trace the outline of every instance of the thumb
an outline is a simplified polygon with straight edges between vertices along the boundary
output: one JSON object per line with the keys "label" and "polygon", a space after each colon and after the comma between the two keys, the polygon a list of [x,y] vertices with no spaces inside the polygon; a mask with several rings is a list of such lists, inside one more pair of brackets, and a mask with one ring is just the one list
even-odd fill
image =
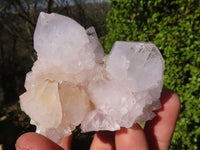
{"label": "thumb", "polygon": [[31,150],[35,149],[36,150],[62,150],[64,149],[52,141],[45,137],[39,134],[32,132],[29,133],[23,134],[23,135],[19,137],[16,143],[16,149],[19,150]]}

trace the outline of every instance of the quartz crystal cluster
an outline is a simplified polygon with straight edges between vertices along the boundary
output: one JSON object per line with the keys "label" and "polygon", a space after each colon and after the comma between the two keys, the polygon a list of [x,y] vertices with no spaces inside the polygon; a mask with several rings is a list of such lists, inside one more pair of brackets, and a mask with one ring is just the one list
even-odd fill
{"label": "quartz crystal cluster", "polygon": [[102,47],[98,40],[95,30],[92,26],[86,30],[75,21],[67,17],[55,13],[49,14],[41,12],[37,24],[34,35],[34,49],[36,50],[38,58],[32,67],[32,71],[27,74],[25,84],[26,92],[20,96],[20,103],[22,110],[31,117],[31,123],[37,126],[37,132],[38,132],[48,137],[55,142],[59,142],[61,138],[68,135],[81,123],[82,132],[105,130],[115,131],[123,127],[129,128],[135,123],[152,119],[155,115],[153,111],[160,108],[160,103],[159,99],[163,82],[164,61],[158,49],[154,44],[142,42],[132,42],[116,41],[109,55],[104,56],[104,52]]}

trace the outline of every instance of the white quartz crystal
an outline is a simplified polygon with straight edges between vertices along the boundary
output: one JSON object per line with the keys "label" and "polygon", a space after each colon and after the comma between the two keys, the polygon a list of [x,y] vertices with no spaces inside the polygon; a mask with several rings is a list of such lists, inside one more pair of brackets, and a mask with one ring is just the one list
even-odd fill
{"label": "white quartz crystal", "polygon": [[115,131],[123,127],[129,128],[135,123],[152,119],[156,115],[152,112],[160,108],[160,103],[159,99],[162,87],[163,81],[164,61],[158,49],[154,44],[142,42],[128,42],[116,41],[109,55],[104,56],[103,48],[99,42],[94,28],[91,27],[86,30],[75,21],[67,17],[53,13],[47,14],[42,12],[39,17],[34,35],[34,47],[38,55],[38,59],[34,64],[31,72],[27,74],[25,84],[26,92],[20,96],[20,103],[22,110],[26,112],[31,118],[31,123],[37,125],[37,132],[41,133],[56,142],[60,141],[62,137],[70,135],[77,125],[81,124],[82,132],[105,130]]}

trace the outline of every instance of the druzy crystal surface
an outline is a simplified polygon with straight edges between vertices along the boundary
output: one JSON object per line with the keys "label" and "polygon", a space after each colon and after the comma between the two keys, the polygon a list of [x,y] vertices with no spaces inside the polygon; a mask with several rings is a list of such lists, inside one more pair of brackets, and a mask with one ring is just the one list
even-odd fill
{"label": "druzy crystal surface", "polygon": [[55,142],[59,142],[61,138],[71,134],[75,127],[81,124],[82,132],[105,130],[115,131],[123,127],[129,128],[135,123],[145,121],[152,119],[155,115],[153,111],[160,108],[160,103],[159,99],[163,83],[163,79],[164,61],[158,49],[154,44],[142,42],[132,42],[116,41],[109,55],[104,56],[104,52],[93,27],[86,29],[70,18],[55,13],[49,14],[40,13],[34,35],[34,48],[37,52],[38,60],[33,64],[32,71],[27,74],[25,84],[26,92],[20,96],[20,103],[22,110],[26,112],[31,118],[31,123],[37,126],[37,132],[38,132],[48,137]]}

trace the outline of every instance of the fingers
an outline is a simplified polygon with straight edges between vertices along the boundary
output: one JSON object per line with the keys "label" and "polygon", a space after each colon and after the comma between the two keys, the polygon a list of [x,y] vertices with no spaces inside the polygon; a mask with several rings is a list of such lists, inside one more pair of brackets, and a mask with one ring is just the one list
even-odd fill
{"label": "fingers", "polygon": [[27,133],[19,137],[19,138],[16,143],[16,149],[19,150],[63,150],[63,148],[58,145],[45,137],[41,135],[36,133],[30,132],[31,133]]}
{"label": "fingers", "polygon": [[[180,108],[180,101],[178,95],[172,91],[168,90],[163,90],[161,97],[162,108],[156,112],[157,116],[153,120],[146,123],[144,130],[137,124],[132,127],[128,129],[122,127],[121,130],[115,132],[105,131],[101,131],[96,133],[90,148],[92,150],[115,150],[113,149],[122,150],[129,150],[140,149],[145,150],[149,148],[155,150],[167,150],[169,147],[173,133],[174,131]],[[17,140],[16,145],[17,150],[30,150],[34,149],[41,150],[64,150],[62,149],[69,150],[71,145],[71,137],[65,137],[60,144],[60,146],[43,136],[36,133],[26,133]]]}
{"label": "fingers", "polygon": [[90,150],[115,150],[115,132],[107,131],[100,131],[96,133],[95,134],[93,141],[91,145]]}
{"label": "fingers", "polygon": [[144,150],[148,150],[148,146],[144,132],[142,128],[137,124],[133,125],[133,127],[129,128],[130,129],[122,128],[118,131],[115,132],[117,133],[106,131],[97,132],[94,137],[90,150],[116,150],[114,149],[121,150],[136,150],[140,149]]}
{"label": "fingers", "polygon": [[179,112],[180,108],[180,101],[178,95],[172,91],[168,90],[163,90],[161,97],[162,108],[156,112],[157,116],[151,121],[149,121],[146,123],[144,131],[145,131],[146,135],[149,145],[150,149],[157,150],[166,150],[168,149],[171,142],[171,140],[175,127]]}
{"label": "fingers", "polygon": [[[168,90],[163,90],[161,97],[162,108],[154,113],[158,114],[157,115],[152,121],[148,121],[145,126],[145,127],[144,131],[138,124],[133,125],[133,127],[129,129],[123,128],[115,133],[116,134],[111,136],[110,137],[111,133],[107,132],[109,133],[109,138],[106,139],[107,135],[103,133],[105,132],[99,132],[99,133],[95,135],[94,140],[91,147],[91,150],[106,150],[115,149],[115,145],[117,150],[125,150],[123,149],[130,150],[139,149],[146,150],[144,149],[162,150],[166,150],[168,149],[171,142],[171,140],[175,127],[179,112],[180,108],[180,101],[178,95],[172,91]],[[115,140],[114,141],[114,136],[115,136]]]}
{"label": "fingers", "polygon": [[130,129],[122,128],[120,129],[122,130],[116,131],[115,141],[116,143],[116,149],[119,150],[148,150],[148,146],[146,138],[143,130],[138,124],[134,124],[133,127],[129,128]]}
{"label": "fingers", "polygon": [[63,150],[70,150],[71,148],[72,135],[71,135],[67,137],[64,137],[59,145],[63,148],[65,149]]}

